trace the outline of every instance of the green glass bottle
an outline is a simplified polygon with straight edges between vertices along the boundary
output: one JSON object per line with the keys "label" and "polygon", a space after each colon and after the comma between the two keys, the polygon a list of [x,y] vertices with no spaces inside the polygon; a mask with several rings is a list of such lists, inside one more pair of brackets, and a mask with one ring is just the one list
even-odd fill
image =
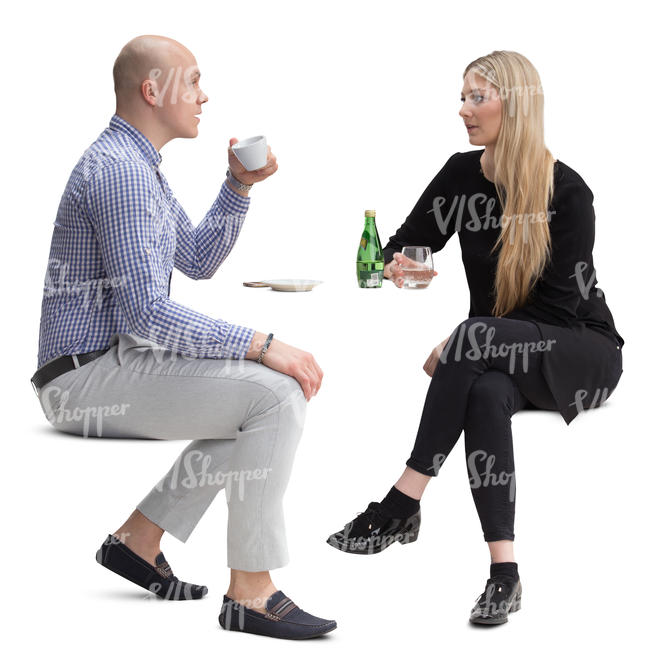
{"label": "green glass bottle", "polygon": [[375,222],[376,210],[366,210],[364,228],[357,256],[357,276],[359,287],[364,288],[380,288],[382,285],[384,266],[384,261],[383,252]]}

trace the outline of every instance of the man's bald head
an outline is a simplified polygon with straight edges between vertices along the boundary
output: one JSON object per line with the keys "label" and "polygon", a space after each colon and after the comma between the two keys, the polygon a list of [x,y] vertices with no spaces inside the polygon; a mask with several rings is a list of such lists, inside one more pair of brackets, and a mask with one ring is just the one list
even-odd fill
{"label": "man's bald head", "polygon": [[147,79],[159,79],[161,87],[167,78],[169,70],[177,66],[186,66],[196,61],[188,49],[176,40],[166,37],[154,35],[143,35],[134,38],[124,46],[115,61],[113,69],[114,87],[118,104],[129,103],[139,96],[142,83]]}

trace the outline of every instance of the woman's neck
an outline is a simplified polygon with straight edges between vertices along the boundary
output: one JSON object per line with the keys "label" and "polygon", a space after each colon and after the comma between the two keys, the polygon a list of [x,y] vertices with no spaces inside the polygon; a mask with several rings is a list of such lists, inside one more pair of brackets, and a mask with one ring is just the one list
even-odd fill
{"label": "woman's neck", "polygon": [[480,158],[480,162],[485,178],[491,182],[495,181],[494,180],[494,145],[486,145],[485,149]]}

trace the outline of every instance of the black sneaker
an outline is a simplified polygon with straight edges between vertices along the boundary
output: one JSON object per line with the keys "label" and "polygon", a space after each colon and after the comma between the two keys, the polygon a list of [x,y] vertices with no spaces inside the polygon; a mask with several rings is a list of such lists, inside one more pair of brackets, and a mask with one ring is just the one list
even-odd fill
{"label": "black sneaker", "polygon": [[521,599],[522,589],[520,580],[513,581],[509,576],[496,576],[488,579],[486,585],[485,590],[477,599],[470,615],[469,623],[492,625],[506,623],[508,619],[508,614],[517,611],[521,608]]}
{"label": "black sneaker", "polygon": [[207,587],[181,581],[174,574],[162,551],[155,559],[155,566],[148,563],[112,534],[108,534],[106,539],[95,555],[98,563],[117,574],[153,593],[160,598],[168,600],[192,600],[201,598],[208,593]]}
{"label": "black sneaker", "polygon": [[421,512],[419,508],[416,513],[409,517],[401,519],[390,516],[384,507],[378,502],[371,502],[365,512],[361,513],[342,530],[333,534],[326,540],[328,544],[344,552],[368,555],[378,553],[397,541],[403,544],[414,542],[418,537],[421,519]]}

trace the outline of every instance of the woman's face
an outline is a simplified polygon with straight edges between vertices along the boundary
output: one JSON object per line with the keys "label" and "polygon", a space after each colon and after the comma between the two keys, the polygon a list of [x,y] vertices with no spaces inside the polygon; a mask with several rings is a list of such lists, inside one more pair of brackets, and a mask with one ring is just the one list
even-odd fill
{"label": "woman's face", "polygon": [[496,143],[501,124],[501,99],[497,88],[478,74],[470,70],[465,77],[461,97],[462,104],[459,114],[465,123],[471,144],[481,146],[491,145]]}

